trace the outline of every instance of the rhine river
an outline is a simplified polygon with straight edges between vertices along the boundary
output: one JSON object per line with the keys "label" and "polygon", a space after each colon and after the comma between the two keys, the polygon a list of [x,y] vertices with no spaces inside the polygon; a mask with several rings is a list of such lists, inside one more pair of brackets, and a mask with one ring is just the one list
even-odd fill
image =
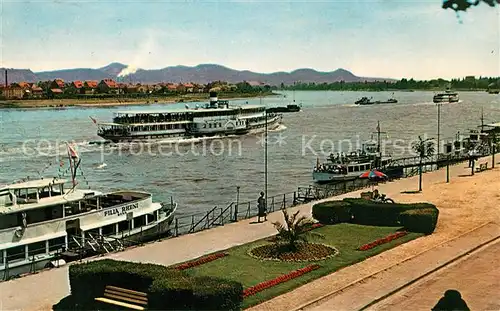
{"label": "rhine river", "polygon": [[[97,128],[89,116],[101,121],[111,121],[114,110],[144,110],[182,108],[184,104],[155,104],[146,106],[107,107],[97,108],[71,107],[65,110],[43,109],[0,109],[0,185],[28,177],[32,178],[57,176],[59,170],[64,171],[68,166],[64,141],[75,142],[82,161],[83,177],[78,174],[79,186],[102,191],[122,189],[136,189],[152,192],[154,201],[169,201],[171,196],[179,203],[178,216],[187,215],[207,210],[215,206],[224,207],[236,199],[236,187],[240,186],[240,202],[256,200],[260,191],[264,190],[264,166],[265,152],[260,135],[200,141],[176,146],[151,144],[129,148],[89,145],[88,141],[101,139],[96,135]],[[302,103],[303,112],[283,114],[283,128],[269,133],[268,156],[268,196],[295,191],[298,187],[312,184],[312,169],[318,157],[323,160],[332,152],[350,152],[361,147],[362,142],[371,139],[380,120],[384,150],[396,157],[411,156],[411,143],[419,136],[437,138],[437,106],[432,102],[433,92],[395,92],[396,104],[354,106],[353,102],[363,96],[371,97],[375,100],[385,100],[392,96],[391,92],[360,92],[297,91],[281,93],[287,96],[236,100],[230,103],[240,105],[261,103],[269,106],[286,105],[295,97],[296,103]],[[460,103],[441,105],[441,139],[447,141],[454,139],[458,131],[465,132],[480,125],[481,107],[484,111],[485,123],[500,122],[500,96],[482,92],[459,92]],[[61,158],[66,162],[60,167]],[[192,108],[197,103],[188,103]]]}

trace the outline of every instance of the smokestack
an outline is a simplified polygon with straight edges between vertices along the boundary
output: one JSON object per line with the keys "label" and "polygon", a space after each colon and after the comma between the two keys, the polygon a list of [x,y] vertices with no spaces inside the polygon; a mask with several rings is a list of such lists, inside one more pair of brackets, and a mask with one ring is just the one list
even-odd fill
{"label": "smokestack", "polygon": [[215,108],[219,107],[218,106],[218,102],[217,93],[212,91],[210,93],[209,91],[210,101],[210,107]]}
{"label": "smokestack", "polygon": [[5,87],[8,87],[8,76],[7,69],[5,69]]}

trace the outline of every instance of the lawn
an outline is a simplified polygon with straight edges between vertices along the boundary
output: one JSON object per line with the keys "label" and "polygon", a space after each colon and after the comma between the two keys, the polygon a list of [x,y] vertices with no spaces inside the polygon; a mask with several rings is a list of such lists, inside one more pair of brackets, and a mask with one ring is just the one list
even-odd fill
{"label": "lawn", "polygon": [[313,280],[360,261],[423,235],[418,233],[411,233],[390,242],[366,251],[358,251],[357,248],[365,244],[384,237],[401,229],[401,227],[384,227],[366,226],[341,223],[341,224],[325,226],[313,230],[325,237],[321,239],[316,238],[310,241],[326,244],[336,248],[339,253],[332,257],[322,261],[300,262],[281,262],[255,259],[248,255],[248,251],[254,247],[268,243],[265,239],[232,248],[224,251],[230,255],[186,270],[188,274],[200,276],[215,276],[238,281],[246,288],[256,285],[264,281],[270,280],[294,270],[302,268],[314,263],[318,264],[322,267],[299,277],[270,288],[244,299],[242,307],[247,308],[289,291]]}

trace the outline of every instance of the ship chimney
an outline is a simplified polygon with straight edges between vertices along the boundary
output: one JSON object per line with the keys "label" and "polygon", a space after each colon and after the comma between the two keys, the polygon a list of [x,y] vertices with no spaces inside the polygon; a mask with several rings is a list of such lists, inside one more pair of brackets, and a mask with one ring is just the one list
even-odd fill
{"label": "ship chimney", "polygon": [[5,87],[8,87],[8,76],[7,69],[5,69]]}
{"label": "ship chimney", "polygon": [[210,93],[210,107],[213,108],[218,108],[218,102],[217,93],[212,91]]}

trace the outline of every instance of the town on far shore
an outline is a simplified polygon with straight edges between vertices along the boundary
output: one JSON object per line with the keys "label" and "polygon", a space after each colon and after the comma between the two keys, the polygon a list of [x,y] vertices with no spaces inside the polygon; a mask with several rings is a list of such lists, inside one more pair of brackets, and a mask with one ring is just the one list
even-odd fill
{"label": "town on far shore", "polygon": [[238,93],[243,94],[263,92],[269,92],[272,86],[256,81],[245,81],[233,84],[223,81],[216,81],[205,84],[193,83],[192,82],[184,83],[163,82],[150,84],[142,83],[128,83],[118,82],[113,79],[89,80],[64,81],[63,79],[55,79],[50,81],[28,82],[20,82],[8,83],[7,76],[4,85],[0,87],[0,99],[7,100],[52,99],[92,99],[122,97],[140,98],[152,95],[171,96],[190,94],[208,93],[209,91],[213,91],[225,93]]}

